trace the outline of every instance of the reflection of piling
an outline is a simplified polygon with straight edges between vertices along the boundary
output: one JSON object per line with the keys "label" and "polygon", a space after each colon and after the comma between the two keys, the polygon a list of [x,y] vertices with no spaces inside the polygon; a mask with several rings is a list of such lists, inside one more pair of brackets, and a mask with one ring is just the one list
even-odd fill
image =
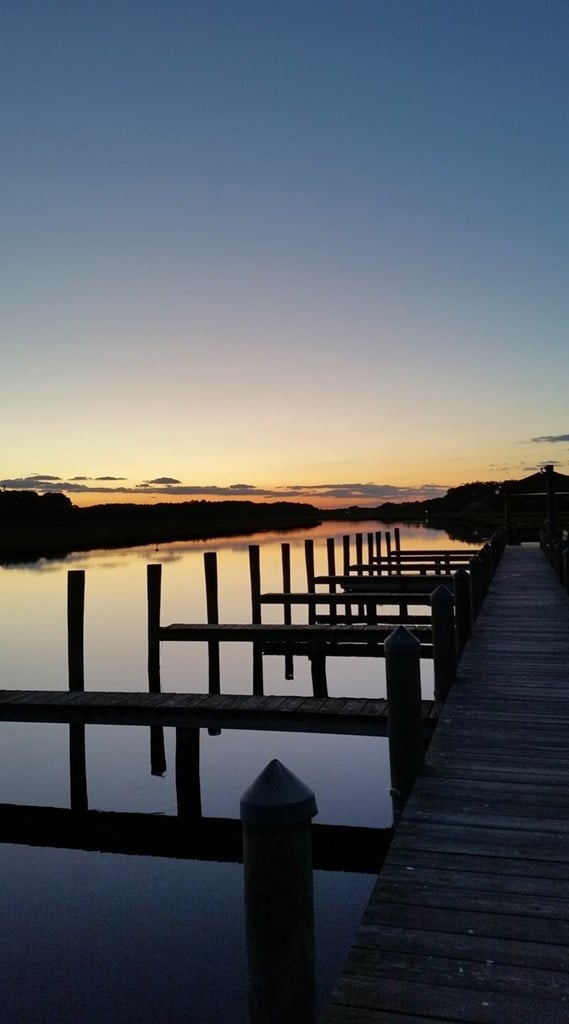
{"label": "reflection of piling", "polygon": [[398,626],[385,641],[386,679],[388,710],[388,728],[392,794],[394,813],[397,818],[406,802],[418,773],[424,765],[424,750],[420,671],[420,642],[405,626]]}
{"label": "reflection of piling", "polygon": [[162,726],[150,726],[150,751],[151,775],[160,777],[164,775],[167,769],[164,736],[164,731]]}
{"label": "reflection of piling", "polygon": [[74,570],[67,573],[67,615],[68,637],[68,667],[69,689],[75,691],[82,691],[84,687],[84,620],[85,598],[85,570]]}
{"label": "reflection of piling", "polygon": [[200,751],[200,728],[177,727],[176,732],[175,769],[177,805],[178,816],[197,818],[201,816]]}
{"label": "reflection of piling", "polygon": [[147,569],[147,627],[149,692],[160,692],[160,643],[159,634],[161,611],[161,596],[162,564],[148,564]]}
{"label": "reflection of piling", "polygon": [[70,724],[69,729],[69,753],[70,775],[70,806],[73,811],[84,812],[88,811],[88,801],[86,767],[85,725],[81,724]]}
{"label": "reflection of piling", "polygon": [[[258,545],[249,545],[249,563],[251,590],[252,624],[261,624],[261,589],[260,566],[260,550]],[[263,695],[263,661],[262,648],[259,644],[253,643],[253,695]]]}
{"label": "reflection of piling", "polygon": [[278,761],[273,760],[241,798],[248,981],[249,1024],[314,1024],[314,943],[311,820],[317,811],[314,793]]}

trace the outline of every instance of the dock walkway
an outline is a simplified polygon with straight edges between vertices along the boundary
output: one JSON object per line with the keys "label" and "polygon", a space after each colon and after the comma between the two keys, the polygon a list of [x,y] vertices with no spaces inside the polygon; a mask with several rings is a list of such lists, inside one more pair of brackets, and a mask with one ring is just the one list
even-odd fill
{"label": "dock walkway", "polygon": [[451,690],[426,758],[426,766],[403,813],[346,964],[321,1024],[417,1024],[428,1021],[480,1024],[552,1024],[569,1022],[569,600],[538,547],[513,547],[505,551],[459,666],[458,680]]}

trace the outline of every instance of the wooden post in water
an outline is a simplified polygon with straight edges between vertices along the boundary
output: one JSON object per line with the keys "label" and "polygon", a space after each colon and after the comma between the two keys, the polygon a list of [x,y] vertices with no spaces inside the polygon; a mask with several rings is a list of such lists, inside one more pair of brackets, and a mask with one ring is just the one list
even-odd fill
{"label": "wooden post in water", "polygon": [[[311,539],[306,539],[304,543],[305,560],[307,583],[307,593],[314,594],[316,589],[315,584],[314,541]],[[316,610],[315,606],[311,604],[308,608],[308,620],[309,624],[315,624],[316,620]]]}
{"label": "wooden post in water", "polygon": [[[349,575],[350,569],[350,535],[343,535],[342,539],[343,557],[343,575],[345,576]],[[347,602],[345,606],[345,615],[347,623],[351,622],[352,618],[351,609],[351,604]]]}
{"label": "wooden post in water", "polygon": [[385,532],[386,551],[387,567],[387,571],[388,575],[392,575],[392,567],[391,562],[392,556],[391,533],[388,529]]}
{"label": "wooden post in water", "polygon": [[[85,570],[72,570],[67,573],[68,684],[70,691],[84,691],[84,621],[85,599]],[[88,802],[86,768],[85,726],[82,724],[70,724],[69,731],[70,805],[72,810],[80,813],[88,811]]]}
{"label": "wooden post in water", "polygon": [[382,573],[382,536],[381,531],[376,531],[376,559],[378,566],[377,570],[379,575],[383,574]]}
{"label": "wooden post in water", "polygon": [[324,645],[314,640],[310,646],[311,676],[313,688],[313,697],[324,698],[328,697],[328,693],[326,671],[326,661]]}
{"label": "wooden post in water", "polygon": [[[328,575],[335,578],[336,572],[335,549],[334,538],[328,538],[326,542],[327,546],[327,559]],[[329,612],[330,622],[334,624],[337,620],[337,609],[336,605],[330,605]],[[337,593],[337,586],[336,582],[329,583],[329,589],[330,593]]]}
{"label": "wooden post in water", "polygon": [[424,748],[420,669],[420,642],[405,626],[398,626],[385,641],[386,677],[387,690],[389,750],[391,773],[391,791],[395,818],[400,815],[411,791],[417,774],[424,766]]}
{"label": "wooden post in water", "polygon": [[[283,594],[291,594],[291,565],[290,544],[287,542],[281,544],[282,583],[283,587]],[[294,680],[294,659],[292,654],[287,653],[285,656],[285,680]],[[290,604],[285,603],[283,607],[283,619],[284,623],[290,625],[292,622],[292,610]]]}
{"label": "wooden post in water", "polygon": [[[217,556],[215,552],[204,552],[204,569],[205,575],[207,624],[219,624],[218,591]],[[220,693],[220,646],[218,641],[208,641],[208,676],[209,694],[215,695]]]}
{"label": "wooden post in water", "polygon": [[162,564],[148,564],[147,569],[147,620],[148,670],[149,692],[160,692],[160,644],[159,633],[161,614],[161,598]]}
{"label": "wooden post in water", "polygon": [[356,551],[357,575],[363,575],[363,536],[360,532],[355,535],[355,547]]}
{"label": "wooden post in water", "polygon": [[343,555],[343,575],[349,575],[350,567],[350,535],[343,535],[342,539]]}
{"label": "wooden post in water", "polygon": [[[148,655],[147,664],[149,693],[161,693],[160,658],[160,645],[159,632],[161,616],[161,598],[162,564],[147,564],[147,635]],[[163,728],[159,726],[150,726],[150,764],[151,776],[162,777],[167,769]]]}
{"label": "wooden post in water", "polygon": [[453,596],[447,586],[440,585],[431,595],[432,629],[434,669],[434,696],[436,701],[442,702],[446,701],[451,685],[456,676],[456,652]]}
{"label": "wooden post in water", "polygon": [[312,791],[277,760],[272,760],[241,798],[248,986],[249,1024],[314,1024],[314,939],[311,820],[317,812],[316,802]]}
{"label": "wooden post in water", "polygon": [[455,572],[453,576],[454,584],[455,619],[456,627],[456,658],[458,664],[471,633],[472,624],[470,590],[470,578],[468,572],[462,568]]}
{"label": "wooden post in water", "polygon": [[470,575],[471,620],[473,626],[482,604],[484,595],[483,582],[483,570],[482,561],[479,555],[474,555],[469,563]]}
{"label": "wooden post in water", "polygon": [[374,535],[372,532],[368,532],[367,537],[367,549],[368,575],[372,575],[374,571],[373,567],[374,561]]}
{"label": "wooden post in water", "polygon": [[[258,545],[249,545],[249,562],[251,589],[252,624],[261,624],[261,588],[260,565],[260,550]],[[263,695],[263,667],[262,648],[259,644],[253,643],[253,694],[257,696]]]}
{"label": "wooden post in water", "polygon": [[69,689],[73,691],[84,691],[84,620],[85,598],[85,570],[72,570],[67,573],[67,616],[68,638],[68,669]]}

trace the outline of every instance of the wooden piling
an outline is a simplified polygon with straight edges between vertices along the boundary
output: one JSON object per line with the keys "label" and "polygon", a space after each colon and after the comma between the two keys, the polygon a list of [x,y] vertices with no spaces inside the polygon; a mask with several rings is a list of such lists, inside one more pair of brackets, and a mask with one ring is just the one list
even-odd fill
{"label": "wooden piling", "polygon": [[[306,568],[307,590],[308,593],[315,593],[316,588],[315,583],[314,542],[312,539],[306,539],[304,543],[305,563]],[[309,624],[316,624],[316,611],[315,606],[311,604],[308,609],[308,620]]]}
{"label": "wooden piling", "polygon": [[85,570],[72,570],[67,573],[67,629],[68,651],[68,671],[69,689],[75,691],[84,691],[84,620],[85,598]]}
{"label": "wooden piling", "polygon": [[453,595],[446,586],[440,585],[431,595],[432,629],[434,672],[434,696],[436,701],[441,702],[446,701],[451,685],[456,676],[456,651]]}
{"label": "wooden piling", "polygon": [[[290,544],[286,542],[281,544],[281,554],[282,576],[283,594],[291,594],[291,561]],[[285,656],[285,680],[290,680],[294,679],[294,659],[292,654],[288,653]],[[283,607],[283,619],[284,623],[290,625],[292,622],[292,610],[290,604],[285,603]]]}
{"label": "wooden piling", "polygon": [[483,601],[484,595],[483,567],[481,558],[475,554],[469,564],[470,580],[471,623],[474,624],[480,610]]}
{"label": "wooden piling", "polygon": [[[336,573],[335,547],[334,538],[328,538],[326,542],[327,548],[327,569],[329,577],[335,577]],[[331,605],[329,610],[330,622],[334,624],[337,620],[337,609],[336,605]],[[337,593],[337,586],[335,582],[331,582],[329,586],[330,593]]]}
{"label": "wooden piling", "polygon": [[[259,545],[248,545],[251,592],[252,624],[261,624],[261,587],[260,564],[260,550]],[[253,680],[253,694],[257,696],[263,695],[263,666],[262,649],[259,644],[253,643],[253,658],[252,672]]]}
{"label": "wooden piling", "polygon": [[456,643],[456,652],[457,664],[460,659],[470,636],[472,624],[470,590],[470,578],[468,572],[463,568],[456,571],[453,576],[454,586]]}
{"label": "wooden piling", "polygon": [[[217,556],[216,552],[205,552],[204,557],[204,564],[206,595],[207,624],[219,624],[218,591]],[[210,694],[220,694],[220,646],[218,641],[208,641],[208,682]]]}
{"label": "wooden piling", "polygon": [[399,816],[409,796],[417,774],[424,766],[424,747],[420,671],[420,642],[405,626],[398,626],[385,641],[386,675],[388,710],[388,726],[392,797],[395,817]]}
{"label": "wooden piling", "polygon": [[147,569],[147,622],[148,676],[150,692],[160,692],[160,644],[159,633],[161,614],[161,598],[162,564],[148,564]]}
{"label": "wooden piling", "polygon": [[314,936],[311,819],[317,812],[314,794],[306,785],[277,760],[273,760],[243,795],[241,802],[248,987],[249,1024],[314,1024]]}

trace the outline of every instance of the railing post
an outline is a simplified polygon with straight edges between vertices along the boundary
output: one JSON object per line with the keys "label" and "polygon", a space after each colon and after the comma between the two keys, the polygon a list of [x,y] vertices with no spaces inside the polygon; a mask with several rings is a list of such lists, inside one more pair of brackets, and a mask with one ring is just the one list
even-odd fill
{"label": "railing post", "polygon": [[405,626],[399,626],[389,635],[384,644],[386,663],[386,678],[388,709],[388,727],[391,776],[391,788],[395,817],[400,814],[407,800],[418,772],[422,769],[424,762],[424,746],[420,670],[420,642]]}
{"label": "railing post", "polygon": [[314,794],[304,783],[277,760],[272,760],[241,798],[248,984],[249,1024],[314,1024],[314,940],[311,820],[317,812]]}
{"label": "railing post", "polygon": [[482,561],[479,555],[475,555],[470,561],[470,586],[471,608],[471,621],[473,625],[477,617],[482,604],[484,595],[483,586],[483,568]]}
{"label": "railing post", "polygon": [[441,585],[431,594],[432,632],[434,668],[434,696],[436,701],[444,702],[448,695],[450,687],[456,676],[456,653],[454,619],[454,605],[453,596],[448,587]]}
{"label": "railing post", "polygon": [[453,576],[454,584],[455,617],[456,631],[456,650],[457,664],[460,659],[471,633],[472,621],[471,612],[470,579],[468,572],[463,568],[456,571]]}

